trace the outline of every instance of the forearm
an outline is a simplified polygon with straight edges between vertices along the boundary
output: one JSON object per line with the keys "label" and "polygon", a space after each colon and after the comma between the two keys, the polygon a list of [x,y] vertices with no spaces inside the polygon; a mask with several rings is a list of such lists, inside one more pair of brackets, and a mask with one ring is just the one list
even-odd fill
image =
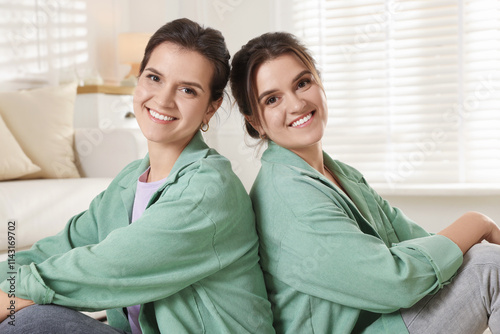
{"label": "forearm", "polygon": [[18,311],[26,307],[34,304],[33,301],[15,297],[13,294],[9,294],[1,290],[0,291],[0,322],[4,321],[8,317]]}
{"label": "forearm", "polygon": [[497,225],[487,216],[477,212],[467,212],[453,223],[438,233],[439,234],[447,237],[457,244],[464,254],[474,245],[484,240],[496,244],[500,244],[500,231]]}
{"label": "forearm", "polygon": [[[31,299],[38,304],[55,304],[80,310],[91,311],[121,307],[125,305],[140,304],[167,297],[204,277],[208,276],[221,268],[213,246],[212,237],[215,232],[212,221],[190,201],[178,201],[174,203],[158,203],[133,224],[114,230],[98,244],[78,247],[64,253],[53,256],[41,263],[22,266],[18,271],[16,293],[19,297]],[[189,218],[192,222],[173,216],[168,217],[165,213],[171,212],[177,214],[172,208],[161,208],[166,205],[179,208],[184,205],[189,206],[181,212],[190,212]],[[157,253],[170,254],[166,257],[150,256]],[[168,227],[164,224],[166,219],[169,223]],[[1,283],[0,288],[4,288],[5,283]],[[178,275],[179,270],[186,274]],[[131,249],[134,244],[138,246]]]}

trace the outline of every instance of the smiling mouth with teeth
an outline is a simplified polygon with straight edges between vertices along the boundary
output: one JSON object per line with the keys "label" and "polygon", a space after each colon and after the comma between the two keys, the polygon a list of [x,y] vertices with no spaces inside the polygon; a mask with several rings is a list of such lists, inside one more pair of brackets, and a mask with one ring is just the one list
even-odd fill
{"label": "smiling mouth with teeth", "polygon": [[150,109],[148,109],[149,112],[151,116],[158,120],[165,121],[172,121],[176,119],[176,118],[160,114],[159,113],[154,111]]}
{"label": "smiling mouth with teeth", "polygon": [[314,112],[311,112],[304,117],[298,120],[291,123],[290,126],[292,127],[296,127],[301,125],[305,123],[311,119],[313,115]]}

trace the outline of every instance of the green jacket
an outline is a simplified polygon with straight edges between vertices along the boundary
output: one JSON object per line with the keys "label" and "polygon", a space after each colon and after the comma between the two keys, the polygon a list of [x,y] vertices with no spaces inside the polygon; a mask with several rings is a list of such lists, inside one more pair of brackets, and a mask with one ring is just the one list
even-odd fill
{"label": "green jacket", "polygon": [[[123,307],[142,304],[139,319],[143,333],[273,333],[271,312],[258,259],[258,242],[250,199],[241,183],[232,171],[229,161],[207,146],[199,132],[183,151],[165,182],[152,197],[141,218],[130,224],[137,179],[149,167],[149,157],[133,162],[123,169],[106,190],[93,200],[88,210],[72,218],[63,231],[55,236],[46,238],[35,244],[30,251],[16,253],[16,262],[19,267],[16,279],[16,296],[33,300],[37,304],[57,304],[80,310],[93,311],[107,309],[109,325],[131,331]],[[0,289],[8,291],[7,263],[0,263]]]}
{"label": "green jacket", "polygon": [[323,152],[325,164],[337,177],[348,196],[294,153],[271,142],[261,158],[262,166],[251,191],[261,245],[260,254],[270,301],[273,305],[274,325],[277,333],[331,333],[335,334],[352,333],[408,333],[398,309],[410,307],[427,294],[436,292],[452,278],[462,263],[462,254],[458,246],[444,236],[430,234],[410,220],[399,210],[392,207],[368,186],[362,175],[353,168],[332,159]]}

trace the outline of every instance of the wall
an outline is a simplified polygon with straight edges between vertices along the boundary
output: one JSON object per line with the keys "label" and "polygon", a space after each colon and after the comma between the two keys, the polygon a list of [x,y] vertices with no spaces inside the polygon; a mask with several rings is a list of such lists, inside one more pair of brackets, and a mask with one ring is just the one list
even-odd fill
{"label": "wall", "polygon": [[89,55],[89,73],[95,69],[106,84],[117,84],[125,74],[127,69],[117,64],[118,55],[117,54],[117,41],[116,37],[119,32],[124,32],[128,30],[129,23],[128,18],[129,14],[128,7],[128,2],[123,2],[119,7],[116,0],[86,0],[87,7],[88,23]]}
{"label": "wall", "polygon": [[393,205],[403,210],[404,213],[428,231],[436,233],[443,229],[458,218],[467,211],[476,211],[484,213],[498,223],[500,223],[500,195],[496,194],[480,195],[434,195],[430,191],[428,195],[384,195],[383,197]]}

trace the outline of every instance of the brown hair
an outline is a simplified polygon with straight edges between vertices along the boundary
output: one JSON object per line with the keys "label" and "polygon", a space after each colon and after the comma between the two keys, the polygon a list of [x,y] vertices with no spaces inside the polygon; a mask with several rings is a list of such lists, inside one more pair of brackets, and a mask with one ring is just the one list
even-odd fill
{"label": "brown hair", "polygon": [[284,32],[265,33],[264,34],[251,40],[236,53],[232,61],[232,68],[230,78],[230,83],[232,94],[236,101],[240,111],[245,118],[245,126],[249,135],[254,138],[259,138],[259,133],[250,123],[247,119],[247,117],[257,124],[260,124],[258,113],[259,106],[255,81],[256,72],[261,64],[274,59],[285,54],[295,54],[311,72],[318,83],[321,87],[321,82],[319,76],[314,60],[307,49],[294,35]]}
{"label": "brown hair", "polygon": [[223,36],[220,31],[210,28],[204,28],[197,23],[185,18],[172,21],[164,25],[155,32],[150,39],[145,49],[144,56],[142,60],[139,73],[142,74],[147,64],[154,49],[159,45],[166,42],[174,43],[188,50],[195,51],[207,58],[212,63],[214,70],[214,74],[211,83],[211,100],[215,101],[222,97],[229,78],[230,67],[229,63],[230,55]]}

